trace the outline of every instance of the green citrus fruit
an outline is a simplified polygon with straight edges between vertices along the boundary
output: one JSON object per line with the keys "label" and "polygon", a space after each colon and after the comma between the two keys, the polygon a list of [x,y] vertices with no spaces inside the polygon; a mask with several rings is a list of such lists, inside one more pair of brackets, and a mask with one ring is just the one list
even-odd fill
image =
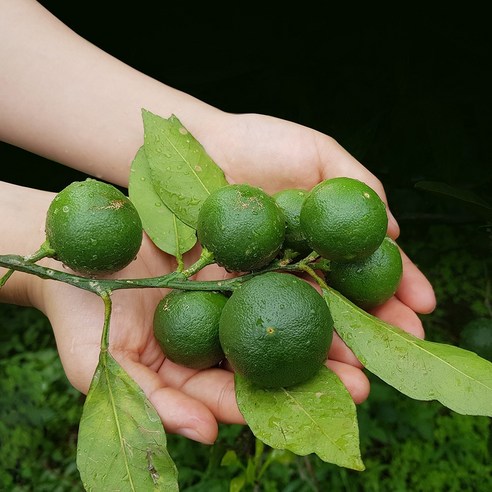
{"label": "green citrus fruit", "polygon": [[460,334],[460,346],[463,348],[474,352],[481,357],[486,359],[492,362],[492,319],[488,318],[477,318],[467,323],[462,330]]}
{"label": "green citrus fruit", "polygon": [[292,274],[275,272],[262,273],[247,281],[235,290],[227,302],[222,312],[219,331],[220,341],[226,357],[235,371],[259,387],[272,388],[287,387],[304,382],[314,376],[323,364],[327,356],[333,333],[333,322],[326,302],[313,286]]}
{"label": "green citrus fruit", "polygon": [[210,291],[181,291],[173,290],[159,302],[154,314],[153,328],[155,337],[167,358],[178,364],[195,369],[203,369],[211,367],[220,362],[224,356],[219,339],[219,321],[222,310],[228,298],[221,293]]}
{"label": "green citrus fruit", "polygon": [[300,224],[300,211],[308,192],[301,189],[285,189],[273,195],[276,201],[284,213],[286,223],[285,238],[283,245],[284,250],[289,249],[297,253],[302,257],[306,256],[313,250],[307,242],[302,228]]}
{"label": "green citrus fruit", "polygon": [[336,261],[352,261],[366,257],[375,251],[385,237],[388,223],[385,204],[373,189],[361,181],[346,177],[338,177],[323,181],[314,187],[306,198],[302,207],[300,217],[301,226],[312,249],[325,258]]}
{"label": "green citrus fruit", "polygon": [[59,192],[52,201],[47,212],[45,227],[47,241],[55,253],[55,258],[79,273],[91,275],[116,272],[126,266],[134,259],[140,248],[143,233],[141,220],[136,209],[127,196],[111,184],[89,178],[83,181],[75,181]]}
{"label": "green citrus fruit", "polygon": [[197,231],[198,239],[205,248],[212,252],[217,263],[230,271],[250,271],[258,269],[272,261],[280,250],[285,236],[285,219],[281,210],[274,198],[259,188],[244,184],[231,184],[217,189],[209,195],[200,208],[197,224]]}
{"label": "green citrus fruit", "polygon": [[330,270],[326,275],[326,279],[329,285],[360,307],[364,309],[369,309],[385,302],[395,293],[400,283],[402,275],[402,261],[399,249],[395,242],[390,237],[385,237],[378,249],[368,257],[354,262],[330,262]]}

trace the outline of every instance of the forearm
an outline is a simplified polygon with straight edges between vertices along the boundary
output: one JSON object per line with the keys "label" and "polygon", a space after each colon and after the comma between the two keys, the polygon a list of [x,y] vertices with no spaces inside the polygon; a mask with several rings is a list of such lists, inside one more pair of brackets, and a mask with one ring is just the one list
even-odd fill
{"label": "forearm", "polygon": [[[51,193],[19,186],[0,181],[0,214],[2,218],[0,228],[0,254],[8,254],[29,255],[37,251],[46,238],[44,229],[46,212],[54,195]],[[15,272],[12,276],[0,290],[0,302],[5,302],[22,305],[38,305],[39,281],[36,276]],[[0,267],[0,277],[6,273],[6,269]]]}
{"label": "forearm", "polygon": [[163,84],[133,69],[80,37],[57,19],[41,5],[32,0],[0,0],[0,139],[22,148],[103,179],[126,186],[131,162],[143,139],[141,109],[145,108],[165,117],[175,113],[187,128],[205,145],[213,132],[219,132],[222,112],[190,96]]}

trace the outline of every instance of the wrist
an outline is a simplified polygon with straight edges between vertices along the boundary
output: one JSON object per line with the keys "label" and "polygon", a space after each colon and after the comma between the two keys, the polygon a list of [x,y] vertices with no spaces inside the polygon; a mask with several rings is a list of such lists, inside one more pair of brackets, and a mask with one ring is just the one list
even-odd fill
{"label": "wrist", "polygon": [[[0,227],[0,254],[13,254],[27,256],[37,252],[45,240],[45,216],[54,194],[39,190],[24,187],[0,181],[0,209],[3,218]],[[0,302],[42,308],[42,280],[35,276],[15,271],[12,276],[0,290]],[[0,267],[0,275],[4,275],[8,271]],[[53,260],[47,259],[41,261],[48,262]]]}

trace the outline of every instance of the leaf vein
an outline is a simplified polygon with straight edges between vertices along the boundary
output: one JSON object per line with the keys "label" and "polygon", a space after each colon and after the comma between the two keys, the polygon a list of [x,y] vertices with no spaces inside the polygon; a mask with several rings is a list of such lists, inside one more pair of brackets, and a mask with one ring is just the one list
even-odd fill
{"label": "leaf vein", "polygon": [[170,145],[175,151],[182,160],[189,168],[191,172],[196,178],[199,183],[200,183],[207,194],[210,194],[210,191],[203,181],[198,175],[196,171],[189,161],[185,156],[177,147],[167,134],[165,136]]}
{"label": "leaf vein", "polygon": [[[431,352],[424,347],[416,341],[409,338],[411,336],[405,332],[401,334],[398,330],[392,329],[391,325],[381,321],[378,321],[378,325],[385,329],[387,333],[388,332],[394,334],[406,343],[422,351],[427,355],[439,361],[445,365],[450,369],[455,371],[471,381],[478,383],[487,389],[491,389],[490,387],[466,373],[464,372],[441,357]],[[364,317],[372,321],[373,317],[368,313],[363,312],[359,312],[360,317]],[[330,292],[331,295],[338,297],[335,293]],[[339,299],[346,304],[348,303],[340,298]]]}
{"label": "leaf vein", "polygon": [[104,373],[108,390],[111,407],[116,426],[121,449],[124,457],[124,461],[125,467],[130,484],[131,490],[136,491],[130,471],[127,452],[125,444],[125,440],[123,436],[118,416],[117,407],[111,385],[112,378],[110,377],[108,365],[107,366],[108,359],[106,354],[104,362]]}
{"label": "leaf vein", "polygon": [[341,451],[343,451],[343,447],[339,446],[330,434],[326,433],[325,429],[309,414],[298,400],[293,396],[291,392],[287,391],[285,388],[281,388],[287,396],[289,398],[295,403],[297,407],[301,409],[301,410],[306,416],[321,432],[333,445]]}

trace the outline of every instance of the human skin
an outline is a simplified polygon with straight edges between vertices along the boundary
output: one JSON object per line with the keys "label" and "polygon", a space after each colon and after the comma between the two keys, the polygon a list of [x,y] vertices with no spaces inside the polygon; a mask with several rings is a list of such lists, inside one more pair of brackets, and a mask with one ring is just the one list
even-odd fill
{"label": "human skin", "polygon": [[[266,115],[226,113],[133,69],[85,40],[59,21],[37,2],[30,0],[0,0],[0,139],[100,179],[127,187],[132,159],[143,142],[142,107],[166,118],[174,113],[223,170],[228,181],[260,186],[269,193],[295,187],[309,189],[322,180],[337,176],[349,176],[366,181],[388,204],[382,183],[332,138],[313,129]],[[178,433],[204,443],[212,443],[217,437],[218,423],[244,423],[235,401],[233,375],[228,369],[193,370],[178,366],[166,359],[152,335],[152,318],[155,307],[166,291],[155,289],[134,289],[114,292],[109,351],[143,389],[158,412],[168,432]],[[46,314],[51,323],[62,363],[68,378],[77,389],[86,393],[97,364],[104,306],[98,296],[67,285],[16,272],[0,292],[0,301],[35,307]],[[2,213],[0,253],[31,254],[44,242],[45,213],[55,194],[0,182],[0,209]],[[403,280],[395,296],[373,311],[378,317],[420,337],[425,336],[418,313],[430,313],[436,305],[432,286],[411,260],[402,252],[404,264]],[[369,383],[358,360],[336,335],[326,364],[343,380],[356,403],[364,401],[369,393]],[[160,252],[145,235],[142,247],[135,261],[113,277],[121,278],[152,277],[176,269],[175,258]],[[221,279],[229,274],[212,264],[196,275],[196,279]],[[396,240],[400,228],[388,209],[388,234]],[[198,257],[200,250],[199,245],[184,257],[188,266]],[[40,263],[60,270],[63,266],[51,258]]]}

